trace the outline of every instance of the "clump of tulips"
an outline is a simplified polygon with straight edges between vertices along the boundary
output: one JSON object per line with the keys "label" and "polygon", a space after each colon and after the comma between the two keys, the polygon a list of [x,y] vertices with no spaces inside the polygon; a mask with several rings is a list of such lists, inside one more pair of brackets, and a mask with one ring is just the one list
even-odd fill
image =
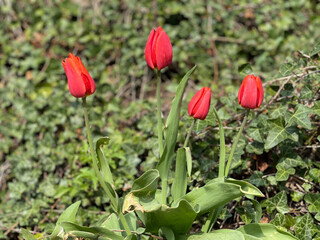
{"label": "clump of tulips", "polygon": [[[102,146],[108,144],[109,138],[105,137],[99,139],[94,146],[91,135],[87,109],[86,98],[95,92],[95,83],[79,58],[71,54],[62,63],[67,76],[70,93],[77,98],[82,98],[87,135],[92,159],[92,164],[101,186],[109,197],[111,206],[114,212],[110,216],[90,227],[81,226],[75,223],[74,217],[79,206],[79,202],[73,203],[61,216],[52,234],[52,238],[62,238],[75,237],[97,239],[165,239],[173,240],[220,239],[230,240],[239,239],[259,239],[260,233],[270,236],[279,236],[283,239],[295,239],[293,236],[269,224],[262,224],[258,222],[244,226],[236,230],[217,230],[211,231],[222,209],[229,201],[244,196],[249,196],[257,210],[257,219],[261,218],[260,204],[254,200],[254,196],[263,197],[259,189],[245,181],[236,180],[228,177],[229,171],[234,153],[239,139],[245,126],[250,109],[258,108],[263,100],[263,90],[260,78],[253,75],[246,76],[241,84],[238,96],[238,102],[245,110],[243,122],[231,149],[228,160],[225,159],[226,153],[223,126],[215,108],[211,103],[211,87],[202,87],[191,99],[188,106],[188,113],[193,120],[185,139],[183,147],[176,149],[182,101],[189,77],[195,71],[196,66],[186,73],[179,84],[164,128],[161,110],[161,99],[160,95],[161,77],[161,70],[172,64],[172,47],[169,37],[162,28],[158,26],[156,30],[152,29],[146,43],[145,50],[145,59],[150,68],[154,70],[157,77],[157,101],[159,160],[156,169],[149,170],[133,182],[131,191],[120,200],[113,186],[113,177],[107,160],[102,151]],[[205,185],[188,192],[188,177],[191,177],[192,165],[192,155],[188,143],[196,120],[205,120],[211,108],[219,126],[220,139],[219,174],[217,178],[211,180]],[[200,217],[206,217],[206,221],[199,233],[195,234],[188,234],[194,221]],[[174,176],[174,179],[169,181],[169,176]],[[175,161],[175,170],[171,169]],[[171,170],[175,173],[170,175]]]}

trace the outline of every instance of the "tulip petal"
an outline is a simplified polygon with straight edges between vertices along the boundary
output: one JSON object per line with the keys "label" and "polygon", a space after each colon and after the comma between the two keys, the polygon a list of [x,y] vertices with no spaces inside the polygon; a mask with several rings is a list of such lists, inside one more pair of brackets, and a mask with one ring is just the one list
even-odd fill
{"label": "tulip petal", "polygon": [[259,77],[256,77],[257,87],[258,92],[257,97],[258,95],[257,103],[257,107],[261,107],[260,106],[263,100],[264,95],[263,88],[261,81]]}
{"label": "tulip petal", "polygon": [[204,93],[203,94],[198,108],[196,113],[193,116],[194,118],[204,120],[206,117],[209,111],[211,100],[211,90],[210,88],[206,88]]}
{"label": "tulip petal", "polygon": [[155,31],[153,28],[150,33],[146,44],[145,51],[145,57],[146,61],[150,68],[154,69],[155,68],[154,64],[152,60],[152,44],[154,39]]}
{"label": "tulip petal", "polygon": [[243,93],[241,100],[241,106],[245,108],[248,108],[253,109],[257,107],[257,101],[258,91],[256,83],[255,77],[251,77],[254,75],[250,75],[252,76],[248,78],[246,84],[244,84]]}
{"label": "tulip petal", "polygon": [[191,116],[195,115],[194,114],[197,110],[199,106],[198,105],[199,100],[200,102],[201,96],[202,96],[205,89],[203,88],[199,90],[192,98],[189,103],[188,108],[188,114]]}
{"label": "tulip petal", "polygon": [[172,63],[172,46],[169,38],[167,34],[161,29],[162,31],[159,32],[159,35],[156,41],[155,49],[156,63],[158,70],[160,70],[168,66]]}

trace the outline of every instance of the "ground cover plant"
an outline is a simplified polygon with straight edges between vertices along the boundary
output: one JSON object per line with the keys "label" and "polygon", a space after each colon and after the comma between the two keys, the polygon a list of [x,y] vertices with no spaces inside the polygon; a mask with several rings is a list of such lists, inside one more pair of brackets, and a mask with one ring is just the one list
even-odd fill
{"label": "ground cover plant", "polygon": [[[266,198],[254,198],[262,205],[262,216],[259,220],[254,200],[240,197],[223,207],[213,228],[235,229],[253,222],[270,222],[301,239],[319,238],[319,132],[318,128],[319,120],[319,52],[317,24],[319,7],[314,1],[258,2],[252,5],[245,2],[217,4],[202,2],[192,3],[169,3],[158,1],[157,7],[146,2],[115,2],[80,5],[73,1],[59,2],[16,1],[12,3],[1,3],[1,32],[1,123],[1,214],[0,221],[3,237],[17,238],[23,227],[30,230],[35,237],[45,237],[52,233],[58,218],[66,207],[81,199],[81,204],[75,222],[80,226],[91,226],[112,212],[109,201],[98,183],[88,151],[80,101],[76,101],[68,92],[65,78],[60,61],[64,59],[69,51],[80,56],[97,85],[96,93],[88,98],[89,114],[94,141],[103,136],[110,136],[111,141],[101,149],[107,157],[114,177],[114,185],[118,196],[129,195],[134,180],[151,168],[156,168],[159,152],[156,106],[156,76],[147,67],[144,57],[144,49],[151,27],[161,25],[170,37],[173,48],[173,63],[162,71],[162,95],[164,120],[168,116],[172,100],[183,75],[197,63],[197,67],[189,80],[182,103],[176,149],[183,147],[186,134],[193,121],[187,113],[188,102],[202,86],[211,86],[212,96],[210,110],[205,120],[196,122],[188,144],[192,153],[192,171],[188,180],[188,193],[200,188],[219,175],[220,141],[216,119],[212,107],[215,107],[224,127],[227,160],[244,116],[243,110],[238,104],[237,95],[241,82],[245,76],[253,73],[262,79],[265,97],[261,106],[249,114],[247,123],[237,145],[230,168],[231,177],[235,179],[247,179],[264,194]],[[205,224],[208,215],[204,215],[193,222],[191,233],[201,233],[200,227]],[[168,180],[170,187],[176,177],[169,173]],[[164,230],[156,235],[163,238],[168,233]]]}

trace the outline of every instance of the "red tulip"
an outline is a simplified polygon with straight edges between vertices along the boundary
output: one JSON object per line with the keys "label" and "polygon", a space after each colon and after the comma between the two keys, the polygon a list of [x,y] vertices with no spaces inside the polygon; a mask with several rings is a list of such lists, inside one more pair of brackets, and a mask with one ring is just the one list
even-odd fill
{"label": "red tulip", "polygon": [[153,28],[151,31],[148,38],[145,49],[145,58],[148,65],[153,69],[158,68],[156,69],[160,70],[168,66],[172,63],[172,46],[169,37],[161,27],[158,27],[156,31]]}
{"label": "red tulip", "polygon": [[62,61],[63,66],[68,80],[69,90],[72,96],[77,97],[75,98],[80,98],[88,96],[94,93],[95,91],[95,83],[94,81],[82,63],[82,62],[79,57],[75,57],[73,54],[69,53],[69,58],[66,58],[65,61]]}
{"label": "red tulip", "polygon": [[260,78],[253,75],[247,75],[244,79],[240,87],[238,95],[238,101],[241,106],[245,108],[253,109],[258,108],[261,104],[263,100],[263,96],[264,96],[262,84]]}
{"label": "red tulip", "polygon": [[211,100],[211,89],[208,87],[204,87],[198,91],[193,97],[190,102],[188,106],[188,112],[190,116],[196,119],[199,119],[204,120],[208,114]]}

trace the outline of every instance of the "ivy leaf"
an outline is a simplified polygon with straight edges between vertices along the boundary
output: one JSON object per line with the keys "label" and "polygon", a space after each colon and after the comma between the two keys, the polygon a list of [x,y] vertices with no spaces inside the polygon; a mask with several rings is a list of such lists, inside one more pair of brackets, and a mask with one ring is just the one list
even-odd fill
{"label": "ivy leaf", "polygon": [[294,227],[295,230],[298,238],[300,239],[307,240],[312,240],[312,236],[318,232],[319,231],[315,225],[312,217],[308,212],[307,214],[306,214],[300,218],[298,218],[298,220]]}
{"label": "ivy leaf", "polygon": [[287,196],[285,191],[281,191],[280,193],[271,198],[266,200],[263,205],[264,206],[265,206],[268,212],[271,213],[275,210],[276,210],[280,213],[284,214],[289,212],[289,208],[287,204]]}
{"label": "ivy leaf", "polygon": [[284,228],[288,229],[292,226],[294,225],[294,219],[293,217],[289,215],[285,215],[280,213],[278,213],[276,214],[274,219],[270,221],[270,223],[276,226],[281,227],[286,227]]}
{"label": "ivy leaf", "polygon": [[272,119],[276,119],[283,116],[283,114],[287,111],[288,107],[289,106],[283,105],[285,106],[281,106],[275,109],[270,113],[269,118]]}
{"label": "ivy leaf", "polygon": [[286,76],[291,74],[295,66],[291,63],[283,63],[285,64],[281,64],[280,67],[279,71],[282,76]]}
{"label": "ivy leaf", "polygon": [[286,181],[289,177],[289,176],[294,174],[295,173],[295,169],[293,168],[287,168],[280,164],[277,164],[276,169],[277,169],[276,178],[277,181]]}
{"label": "ivy leaf", "polygon": [[311,57],[319,53],[320,51],[320,42],[318,42],[314,47],[310,53],[309,52],[309,56],[311,56]]}
{"label": "ivy leaf", "polygon": [[298,141],[298,135],[295,131],[295,128],[291,127],[284,127],[284,120],[281,116],[280,118],[274,120],[270,120],[270,130],[266,140],[265,145],[264,144],[265,149],[270,149],[277,145],[281,142],[287,139],[290,139],[296,142]]}
{"label": "ivy leaf", "polygon": [[320,116],[320,101],[316,101],[314,104],[314,106],[312,108],[312,113],[317,115]]}
{"label": "ivy leaf", "polygon": [[305,201],[309,204],[310,204],[308,208],[309,212],[315,212],[320,213],[320,193],[316,193],[312,194],[313,193],[308,193],[304,198]]}
{"label": "ivy leaf", "polygon": [[307,85],[303,86],[302,91],[301,89],[300,99],[312,99],[314,96],[314,92],[312,90],[312,86],[309,84],[305,84]]}
{"label": "ivy leaf", "polygon": [[307,164],[303,161],[299,155],[294,155],[296,156],[292,156],[284,158],[281,159],[278,165],[280,164],[281,165],[286,168],[295,167],[300,166],[304,168],[307,167]]}
{"label": "ivy leaf", "polygon": [[253,139],[259,142],[263,143],[264,141],[264,136],[260,128],[249,128],[247,131],[248,136]]}
{"label": "ivy leaf", "polygon": [[263,174],[262,172],[258,171],[254,171],[254,173],[250,176],[249,181],[252,184],[258,187],[262,186],[266,186],[267,184],[266,180],[262,178]]}
{"label": "ivy leaf", "polygon": [[248,144],[247,143],[246,150],[249,153],[254,153],[258,155],[261,155],[263,152],[264,148],[264,144],[256,141],[253,142]]}
{"label": "ivy leaf", "polygon": [[241,75],[245,76],[249,74],[253,74],[254,73],[252,67],[250,63],[246,63],[244,64],[240,66],[239,65],[238,71]]}
{"label": "ivy leaf", "polygon": [[298,104],[295,108],[294,114],[288,113],[286,114],[287,122],[287,127],[298,125],[301,126],[306,129],[311,129],[311,123],[309,118],[308,115],[310,113],[310,109],[301,104]]}

